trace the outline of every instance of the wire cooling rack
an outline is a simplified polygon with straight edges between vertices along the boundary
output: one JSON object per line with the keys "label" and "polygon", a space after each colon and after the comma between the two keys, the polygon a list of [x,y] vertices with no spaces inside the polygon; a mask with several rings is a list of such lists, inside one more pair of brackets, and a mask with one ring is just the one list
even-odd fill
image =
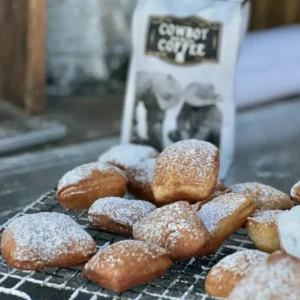
{"label": "wire cooling rack", "polygon": [[[49,300],[82,300],[113,299],[145,299],[149,300],[154,299],[189,299],[206,300],[213,299],[205,293],[204,285],[206,276],[211,267],[224,257],[237,251],[244,249],[255,249],[255,245],[248,239],[245,229],[240,229],[237,233],[231,236],[219,250],[216,254],[210,256],[197,258],[175,263],[163,276],[153,281],[120,294],[105,289],[96,284],[82,278],[81,273],[81,267],[63,268],[47,268],[41,271],[22,271],[13,269],[7,265],[1,255],[0,260],[0,299],[7,299],[12,300],[16,299]],[[67,214],[76,220],[94,239],[98,248],[104,247],[115,242],[126,239],[117,235],[96,230],[88,226],[87,211],[72,211],[64,209],[58,202],[55,197],[55,189],[45,194],[28,206],[21,212],[0,227],[0,234],[2,238],[3,231],[11,221],[22,215],[40,212],[58,212]]]}

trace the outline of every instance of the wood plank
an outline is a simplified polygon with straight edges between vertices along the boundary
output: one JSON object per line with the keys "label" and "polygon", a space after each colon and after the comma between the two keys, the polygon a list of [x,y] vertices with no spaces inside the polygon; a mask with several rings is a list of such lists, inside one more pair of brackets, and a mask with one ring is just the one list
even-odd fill
{"label": "wood plank", "polygon": [[46,26],[46,0],[1,0],[0,3],[0,64],[0,93],[1,97],[21,107],[26,111],[33,114],[40,113],[44,110],[46,101],[45,92],[45,80],[46,76],[45,65],[45,48]]}
{"label": "wood plank", "polygon": [[269,28],[296,23],[300,23],[300,0],[286,0],[282,1],[264,0],[252,0],[252,9],[251,24],[250,28],[253,30]]}

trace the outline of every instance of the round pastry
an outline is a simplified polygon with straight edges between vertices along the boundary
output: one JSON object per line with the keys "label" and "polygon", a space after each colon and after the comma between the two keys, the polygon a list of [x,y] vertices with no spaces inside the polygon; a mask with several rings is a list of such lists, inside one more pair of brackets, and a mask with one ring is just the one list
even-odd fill
{"label": "round pastry", "polygon": [[126,176],[128,180],[128,184],[127,185],[129,193],[133,194],[137,198],[142,200],[146,200],[154,203],[155,201],[151,185],[153,180],[154,170],[156,165],[156,161],[153,157],[152,159],[148,159],[136,165],[130,167],[126,169]]}
{"label": "round pastry", "polygon": [[135,165],[147,159],[152,158],[156,158],[159,154],[156,149],[150,146],[134,144],[121,144],[113,147],[101,155],[98,160],[101,162],[109,163],[123,170],[124,170],[133,165]]}
{"label": "round pastry", "polygon": [[296,206],[289,211],[281,212],[277,217],[277,228],[281,247],[285,252],[294,257],[300,259],[300,206]]}
{"label": "round pastry", "polygon": [[231,186],[228,190],[237,193],[250,194],[254,199],[256,203],[256,208],[266,210],[284,210],[289,209],[294,205],[288,195],[270,186],[259,183],[253,182],[248,183],[242,183]]}
{"label": "round pastry", "polygon": [[114,291],[120,293],[128,289],[149,281],[153,280],[162,275],[172,264],[168,251],[156,245],[151,245],[141,241],[128,240],[116,243],[97,253],[84,267],[82,272],[84,277],[92,281],[97,283],[103,287]]}
{"label": "round pastry", "polygon": [[247,222],[246,227],[248,234],[250,238],[258,249],[265,252],[272,253],[280,249],[280,244],[277,231],[276,218],[277,215],[283,211],[280,210],[257,210],[253,216],[249,217]]}
{"label": "round pastry", "polygon": [[159,156],[156,161],[157,164],[154,172],[154,176],[152,184],[152,188],[157,205],[159,206],[180,200],[185,200],[191,203],[194,203],[200,200],[204,200],[210,197],[217,182],[219,167],[219,151],[215,146],[207,142],[193,139],[178,142],[165,149]]}
{"label": "round pastry", "polygon": [[200,254],[203,255],[208,255],[216,252],[218,249],[229,236],[235,232],[246,223],[248,217],[252,215],[255,209],[255,203],[253,199],[250,195],[246,195],[233,193],[228,193],[221,195],[214,198],[209,202],[203,205],[200,210],[196,212],[196,213],[207,229],[210,235],[210,242],[202,248]]}
{"label": "round pastry", "polygon": [[82,264],[89,260],[97,251],[95,243],[89,234],[82,229],[75,221],[68,216],[63,214],[52,212],[53,213],[44,212],[22,216],[16,219],[5,229],[2,236],[1,247],[3,257],[8,264],[14,268],[28,270],[39,270],[45,267],[70,267]]}
{"label": "round pastry", "polygon": [[269,256],[266,260],[252,270],[248,276],[241,280],[229,295],[228,300],[295,300],[300,299],[300,262],[284,253],[277,251]]}
{"label": "round pastry", "polygon": [[149,243],[158,245],[170,251],[171,257],[175,260],[179,260],[192,257],[197,256],[200,251],[209,241],[209,235],[205,227],[187,202],[180,201],[157,209],[141,219],[133,225],[133,235],[135,239],[145,241]]}
{"label": "round pastry", "polygon": [[205,289],[208,294],[214,297],[227,297],[236,285],[246,276],[257,266],[267,258],[268,254],[257,250],[243,250],[227,256],[220,261],[211,269],[206,278],[205,285]]}
{"label": "round pastry", "polygon": [[95,162],[79,166],[65,174],[61,179],[58,184],[56,196],[59,202],[64,206],[70,209],[88,209],[97,199],[112,196],[117,196],[121,197],[125,195],[127,188],[126,189],[127,180],[124,174],[120,169],[108,164],[99,162]]}
{"label": "round pastry", "polygon": [[300,204],[300,181],[296,182],[298,183],[295,183],[291,190],[291,193],[290,191],[292,199],[299,204]]}
{"label": "round pastry", "polygon": [[140,219],[148,214],[156,208],[154,205],[146,201],[138,200],[127,200],[122,198],[114,197],[110,197],[97,200],[89,209],[88,216],[89,222],[93,227],[111,232],[125,236],[132,236],[132,226]]}

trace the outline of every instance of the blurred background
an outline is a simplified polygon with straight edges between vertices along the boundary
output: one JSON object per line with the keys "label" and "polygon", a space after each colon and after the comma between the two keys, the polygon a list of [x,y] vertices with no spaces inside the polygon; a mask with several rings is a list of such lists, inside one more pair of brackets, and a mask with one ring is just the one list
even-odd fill
{"label": "blurred background", "polygon": [[[61,175],[73,166],[92,160],[111,145],[117,142],[120,130],[125,88],[131,50],[131,20],[137,0],[0,0],[0,180],[1,184],[0,199],[18,199],[18,203],[11,202],[7,211],[2,213],[5,218],[42,192],[54,186]],[[235,163],[227,179],[228,184],[234,181],[258,180],[275,185],[287,192],[293,181],[299,179],[298,157],[300,142],[299,130],[300,88],[300,16],[300,0],[253,0],[249,30],[243,43],[237,68],[236,86],[237,130]],[[36,183],[33,190],[32,181]]]}

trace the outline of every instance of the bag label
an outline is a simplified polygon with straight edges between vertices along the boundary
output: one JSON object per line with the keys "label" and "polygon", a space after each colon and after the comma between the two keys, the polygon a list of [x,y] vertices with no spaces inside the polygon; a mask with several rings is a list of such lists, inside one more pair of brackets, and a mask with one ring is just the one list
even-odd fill
{"label": "bag label", "polygon": [[145,54],[156,56],[167,62],[181,65],[188,64],[197,64],[205,61],[218,62],[221,25],[220,23],[211,23],[201,18],[197,17],[179,18],[172,16],[150,16],[149,29],[146,44]]}

